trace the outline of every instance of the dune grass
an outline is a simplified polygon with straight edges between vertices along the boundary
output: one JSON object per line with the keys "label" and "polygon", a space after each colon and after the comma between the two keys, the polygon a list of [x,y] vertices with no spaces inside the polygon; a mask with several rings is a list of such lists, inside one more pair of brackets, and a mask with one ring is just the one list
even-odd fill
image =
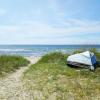
{"label": "dune grass", "polygon": [[24,58],[20,56],[12,56],[2,55],[4,56],[0,56],[0,77],[4,76],[9,73],[14,71],[20,67],[25,66],[29,64],[29,61],[28,61]]}
{"label": "dune grass", "polygon": [[[78,69],[70,68],[70,67],[66,65],[66,59],[68,55],[67,55],[60,53],[57,52],[55,53],[48,54],[44,56],[35,64],[31,66],[30,67],[24,74],[23,81],[25,82],[25,86],[29,92],[31,96],[33,96],[35,100],[99,100],[100,98],[100,68],[98,67],[95,72],[92,72],[86,69]],[[98,58],[100,57],[100,53],[96,51],[95,52]],[[100,60],[99,58],[98,60]]]}
{"label": "dune grass", "polygon": [[[100,59],[100,52],[95,48],[90,48],[89,51],[93,52],[96,56],[99,61]],[[80,49],[75,51],[74,50],[73,54],[78,53],[80,53],[86,51],[86,49]]]}

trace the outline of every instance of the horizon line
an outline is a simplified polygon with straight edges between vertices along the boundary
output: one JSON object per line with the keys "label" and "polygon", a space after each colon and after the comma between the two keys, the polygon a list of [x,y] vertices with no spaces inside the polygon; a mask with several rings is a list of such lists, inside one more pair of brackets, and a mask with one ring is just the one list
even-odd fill
{"label": "horizon line", "polygon": [[0,44],[1,45],[100,45],[100,44]]}

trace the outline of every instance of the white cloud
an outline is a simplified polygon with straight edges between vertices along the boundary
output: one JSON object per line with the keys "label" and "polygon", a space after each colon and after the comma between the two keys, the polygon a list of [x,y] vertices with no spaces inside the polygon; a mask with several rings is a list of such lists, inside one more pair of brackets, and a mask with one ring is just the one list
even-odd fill
{"label": "white cloud", "polygon": [[[62,44],[67,42],[68,43],[78,43],[80,40],[80,43],[90,43],[92,42],[87,39],[80,38],[76,36],[78,36],[78,35],[82,36],[80,35],[86,35],[88,34],[87,38],[88,37],[89,37],[93,38],[90,36],[96,33],[100,33],[100,22],[98,21],[85,21],[73,19],[74,20],[69,20],[65,22],[64,27],[54,27],[48,24],[46,24],[38,22],[28,21],[20,22],[20,24],[18,25],[2,26],[0,26],[0,35],[5,38],[5,37],[8,38],[8,42],[10,38],[15,39],[17,43],[22,42],[24,43],[26,41],[28,43],[33,43],[33,42],[38,44],[41,43],[50,43],[48,44],[52,43],[56,44],[57,43],[62,43]],[[96,43],[100,43],[99,39],[98,38]],[[96,38],[98,37],[93,37]],[[93,43],[95,42],[94,40]],[[67,26],[66,24],[67,22]],[[75,36],[75,39],[74,37]],[[76,38],[77,37],[77,40]]]}
{"label": "white cloud", "polygon": [[26,21],[18,25],[14,25],[13,27],[13,25],[7,26],[0,26],[0,33],[14,33],[12,34],[16,33],[19,34],[28,33],[30,34],[39,36],[39,35],[43,36],[41,35],[45,36],[46,34],[47,36],[52,35],[64,36],[63,35],[67,36],[80,34],[91,33],[95,33],[93,34],[100,32],[100,22],[98,21],[99,22],[95,21],[85,21],[87,22],[83,21],[77,20],[72,21],[74,20],[69,20],[68,22],[67,20],[65,24],[64,25],[66,26],[62,27],[54,27],[48,24],[41,23],[37,22],[30,21]]}
{"label": "white cloud", "polygon": [[23,29],[27,31],[26,32],[32,33],[35,34],[33,33],[38,34],[43,34],[47,35],[45,34],[49,35],[51,34],[54,35],[67,35],[65,36],[69,35],[73,35],[77,34],[75,35],[79,34],[92,33],[96,33],[100,32],[100,22],[98,21],[86,21],[76,20],[72,21],[74,20],[70,20],[66,22],[64,27],[53,27],[52,25],[46,24],[35,22],[29,21],[31,22],[27,23],[28,24],[24,26]]}
{"label": "white cloud", "polygon": [[16,26],[10,25],[12,26],[2,25],[4,26],[0,26],[0,34],[5,34],[12,33],[16,33],[19,29],[18,28],[20,27]]}
{"label": "white cloud", "polygon": [[4,9],[0,9],[0,16],[5,15],[6,14],[6,10]]}

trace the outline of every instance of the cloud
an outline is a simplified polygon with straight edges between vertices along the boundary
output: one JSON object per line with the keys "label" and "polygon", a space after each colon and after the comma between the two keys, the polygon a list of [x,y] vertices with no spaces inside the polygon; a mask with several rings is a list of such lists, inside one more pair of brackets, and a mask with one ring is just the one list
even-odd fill
{"label": "cloud", "polygon": [[6,10],[4,9],[0,9],[0,16],[5,15],[6,14]]}
{"label": "cloud", "polygon": [[47,24],[43,23],[29,21],[29,24],[27,21],[27,24],[22,28],[24,29],[25,27],[25,31],[26,30],[30,33],[43,34],[47,35],[45,34],[49,35],[47,34],[51,35],[49,34],[56,35],[61,35],[59,36],[63,35],[67,35],[65,36],[70,35],[84,34],[87,33],[99,33],[100,31],[100,22],[98,21],[85,21],[73,19],[72,20],[68,20],[65,22],[64,23],[63,27],[55,27],[46,23]]}
{"label": "cloud", "polygon": [[98,21],[85,21],[79,20],[73,19],[75,20],[69,20],[65,22],[64,23],[64,27],[55,27],[46,23],[43,23],[31,21],[27,21],[23,22],[18,25],[14,25],[13,27],[13,25],[7,26],[0,26],[0,33],[11,33],[15,34],[16,33],[20,35],[20,34],[24,34],[24,35],[28,33],[29,35],[38,36],[43,36],[41,37],[49,36],[47,37],[52,36],[52,37],[55,36],[53,37],[60,36],[58,37],[62,36],[60,37],[65,36],[71,36],[81,34],[94,33],[92,34],[99,33],[100,31],[100,22]]}
{"label": "cloud", "polygon": [[[42,23],[35,21],[35,22],[30,20],[28,21],[20,22],[20,24],[16,25],[10,25],[0,26],[0,33],[1,37],[0,37],[2,41],[7,40],[7,44],[9,42],[13,43],[13,40],[16,43],[24,43],[31,44],[29,43],[38,44],[65,44],[63,43],[71,44],[75,43],[73,44],[92,43],[100,43],[100,39],[94,34],[99,33],[100,33],[100,22],[98,21],[86,21],[74,19],[73,20],[69,19],[71,20],[67,20],[64,25],[66,26],[62,27],[55,27],[46,23]],[[95,40],[96,38],[96,41],[91,41],[94,40]],[[65,24],[68,23],[67,25]]]}
{"label": "cloud", "polygon": [[6,26],[8,25],[4,25],[0,26],[0,34],[5,34],[12,33],[16,33],[19,29],[18,28],[20,27],[16,26],[12,26],[14,25],[8,26],[10,25]]}

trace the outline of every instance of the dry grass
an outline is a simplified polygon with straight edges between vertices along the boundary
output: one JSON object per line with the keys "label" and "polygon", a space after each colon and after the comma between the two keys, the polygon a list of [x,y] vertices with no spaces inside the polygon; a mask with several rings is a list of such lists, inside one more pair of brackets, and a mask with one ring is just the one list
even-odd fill
{"label": "dry grass", "polygon": [[[86,69],[77,69],[79,70],[72,68],[68,67],[65,62],[66,62],[66,58],[67,56],[63,54],[59,53],[54,53],[46,55],[39,61],[39,62],[34,65],[33,65],[24,73],[24,77],[23,81],[25,82],[25,86],[30,93],[34,98],[36,100],[99,100],[100,98],[100,68],[97,68],[95,72],[92,72]],[[99,54],[100,56],[100,53],[98,53]],[[99,59],[99,56],[98,57]]]}

